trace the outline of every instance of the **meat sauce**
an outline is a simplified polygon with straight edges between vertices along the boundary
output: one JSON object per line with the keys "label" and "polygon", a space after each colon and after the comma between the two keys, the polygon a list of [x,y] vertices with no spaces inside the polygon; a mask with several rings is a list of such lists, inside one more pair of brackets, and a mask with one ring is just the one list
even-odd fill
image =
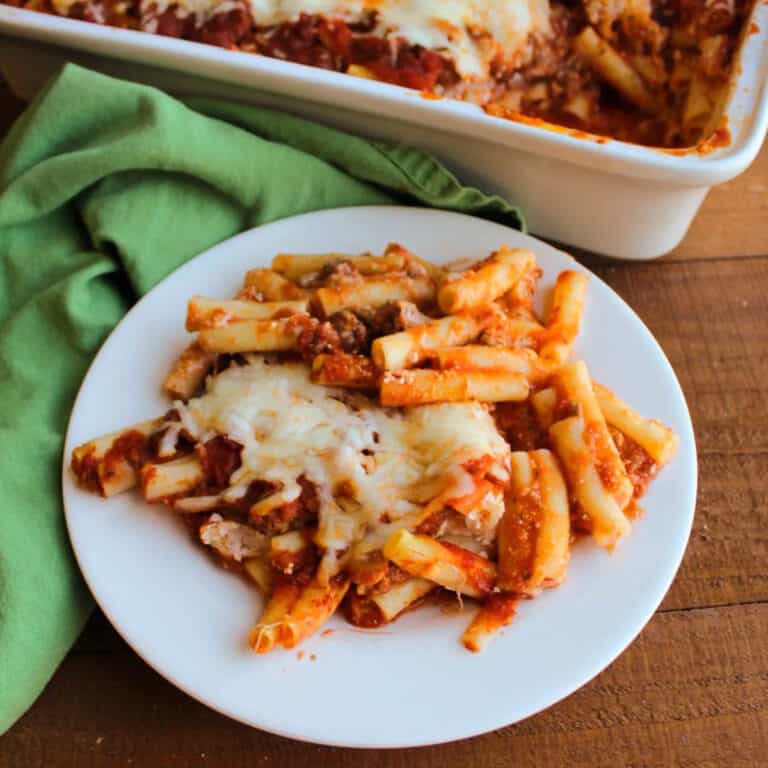
{"label": "meat sauce", "polygon": [[[546,432],[541,429],[531,406],[527,403],[496,403],[495,418],[497,426],[513,450],[534,450],[542,448],[551,449]],[[609,431],[633,488],[632,501],[625,512],[630,517],[637,516],[638,507],[636,503],[645,493],[650,482],[661,468],[640,445],[614,427],[609,426]],[[592,522],[575,499],[570,498],[571,526],[574,532],[587,534],[592,532]],[[597,472],[606,488],[616,488],[618,480],[613,469],[612,457],[597,461]],[[575,415],[576,411],[570,403],[561,403],[556,407],[553,417],[558,420]],[[599,442],[588,428],[584,437],[599,456],[602,450],[597,450],[595,444]],[[434,516],[429,522],[433,524],[418,532],[433,533],[439,524],[438,518]]]}
{"label": "meat sauce", "polygon": [[656,476],[660,467],[639,444],[615,428],[609,427],[613,439],[634,489],[633,499],[637,500],[644,495],[651,480]]}
{"label": "meat sauce", "polygon": [[452,543],[444,541],[440,544],[451,553],[451,559],[461,573],[466,575],[467,583],[483,594],[489,594],[493,591],[495,584],[495,575],[487,559]]}
{"label": "meat sauce", "polygon": [[278,571],[281,575],[277,577],[297,586],[304,586],[312,579],[320,559],[317,548],[311,543],[298,553],[291,555],[284,554],[273,558],[273,568]]}
{"label": "meat sauce", "polygon": [[136,470],[145,464],[150,457],[150,453],[146,436],[136,430],[123,433],[113,444],[102,459],[102,477],[110,477],[115,473],[118,465],[127,462]]}
{"label": "meat sauce", "polygon": [[519,600],[519,596],[515,595],[501,593],[492,595],[484,602],[483,611],[483,617],[484,621],[491,630],[498,627],[507,626],[514,618]]}
{"label": "meat sauce", "polygon": [[241,459],[242,445],[226,437],[219,435],[203,443],[200,455],[200,459],[205,479],[207,493],[217,493],[227,488],[231,476],[241,465]]}
{"label": "meat sauce", "polygon": [[96,453],[94,448],[82,456],[74,455],[72,461],[72,471],[78,479],[79,484],[86,490],[102,495],[101,483],[99,479],[99,474],[98,469],[100,460],[96,458]]}
{"label": "meat sauce", "polygon": [[329,383],[343,381],[349,386],[354,386],[361,389],[376,390],[379,382],[379,373],[370,358],[356,354],[335,354],[325,359],[322,370],[325,380]]}
{"label": "meat sauce", "polygon": [[92,492],[104,495],[103,487],[113,478],[122,473],[126,462],[135,470],[142,467],[152,457],[147,436],[136,430],[129,430],[119,436],[101,458],[97,458],[95,448],[81,457],[73,456],[72,463],[72,469],[80,484],[86,489]]}
{"label": "meat sauce", "polygon": [[297,339],[296,347],[302,358],[310,362],[319,354],[331,354],[342,351],[342,344],[340,335],[329,321],[320,322],[315,319],[300,315],[296,317],[296,322],[305,321]]}
{"label": "meat sauce", "polygon": [[532,406],[527,401],[520,403],[513,402],[497,403],[495,410],[495,418],[497,426],[513,451],[521,450],[528,451],[547,446],[547,436],[540,427]]}
{"label": "meat sauce", "polygon": [[450,83],[458,79],[452,64],[448,60],[436,53],[398,38],[393,41],[365,33],[363,25],[351,26],[341,20],[329,20],[319,16],[302,13],[297,21],[284,23],[272,29],[255,31],[250,41],[256,51],[272,57],[337,71],[345,71],[352,65],[363,66],[381,80],[417,90],[430,90],[440,83]]}
{"label": "meat sauce", "polygon": [[499,535],[499,544],[504,546],[510,556],[504,560],[500,559],[500,563],[514,564],[514,568],[510,568],[508,572],[500,570],[499,577],[500,584],[506,591],[517,592],[521,591],[532,575],[532,568],[541,520],[542,502],[539,488],[534,484],[524,493],[518,495],[514,505],[513,514],[507,514],[499,526],[504,526],[503,535]]}
{"label": "meat sauce", "polygon": [[251,520],[252,526],[264,534],[273,535],[288,532],[317,521],[319,512],[319,501],[316,486],[302,475],[297,481],[302,490],[298,498],[273,510],[269,515],[259,517]]}
{"label": "meat sauce", "polygon": [[607,491],[613,494],[620,489],[623,478],[620,466],[616,463],[610,440],[606,438],[604,429],[595,424],[587,424],[583,433],[584,441],[595,461],[595,468],[602,484]]}
{"label": "meat sauce", "polygon": [[[352,590],[347,594],[343,606],[345,617],[349,623],[362,628],[371,629],[376,628],[388,623],[378,606],[369,596],[386,592],[393,587],[406,581],[410,578],[406,572],[391,563],[387,563],[386,571],[383,577],[374,584],[362,590]],[[411,603],[403,613],[421,604],[426,596]]]}
{"label": "meat sauce", "polygon": [[[565,127],[569,133],[590,138],[601,136],[664,148],[689,147],[694,142],[676,124],[686,92],[670,93],[669,108],[657,116],[646,115],[622,98],[611,86],[600,80],[586,61],[577,54],[571,41],[590,20],[585,9],[593,3],[550,1],[551,36],[532,34],[522,64],[510,70],[500,59],[492,61],[490,78],[486,83],[464,82],[447,56],[399,37],[383,37],[373,33],[377,20],[372,13],[355,24],[302,12],[296,20],[268,27],[256,26],[246,0],[232,0],[225,11],[208,16],[200,23],[173,3],[159,14],[157,5],[150,4],[141,11],[139,0],[82,0],[68,10],[72,18],[200,42],[335,71],[361,74],[437,97],[448,96],[476,102],[492,115],[542,125],[549,128]],[[608,31],[625,56],[649,56],[664,64],[667,81],[672,61],[682,50],[663,42],[670,38],[670,28],[683,29],[697,42],[719,36],[726,42],[708,66],[707,76],[714,82],[726,83],[733,56],[753,0],[654,0],[650,33],[644,26],[636,30],[625,17],[614,21]],[[54,13],[50,0],[0,0],[9,4]],[[712,151],[729,133],[716,130],[716,142],[701,136],[703,151]],[[597,106],[587,115],[570,105],[584,97]]]}
{"label": "meat sauce", "polygon": [[368,597],[360,595],[350,591],[345,598],[343,605],[343,609],[346,620],[351,624],[358,627],[368,629],[373,629],[381,626],[387,623],[377,604]]}

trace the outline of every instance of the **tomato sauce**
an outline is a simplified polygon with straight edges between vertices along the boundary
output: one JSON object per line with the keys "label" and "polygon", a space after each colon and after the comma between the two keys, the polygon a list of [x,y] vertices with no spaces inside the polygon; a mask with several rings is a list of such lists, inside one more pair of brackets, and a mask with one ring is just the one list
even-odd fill
{"label": "tomato sauce", "polygon": [[203,443],[200,458],[208,494],[223,491],[229,484],[230,477],[241,465],[242,444],[223,436],[219,435]]}
{"label": "tomato sauce", "polygon": [[450,551],[452,561],[462,573],[466,575],[468,584],[485,594],[491,593],[495,585],[494,570],[491,563],[485,558],[470,551],[446,541],[441,541],[440,545]]}
{"label": "tomato sauce", "polygon": [[[741,33],[752,34],[754,25],[745,27],[754,0],[655,0],[651,25],[660,41],[672,39],[670,31],[682,31],[694,41],[679,48],[667,42],[651,54],[666,65],[663,80],[668,84],[658,91],[668,105],[660,115],[646,115],[626,100],[575,53],[573,39],[589,20],[582,4],[550,0],[550,24],[553,34],[530,41],[525,64],[509,69],[502,56],[491,60],[488,81],[463,81],[450,58],[440,51],[413,44],[401,36],[375,34],[377,23],[375,11],[353,23],[304,12],[297,19],[266,27],[255,24],[247,0],[232,0],[223,12],[197,16],[184,12],[174,3],[160,13],[154,3],[142,8],[139,0],[82,0],[69,7],[70,18],[186,39],[340,72],[359,66],[372,78],[418,91],[424,98],[437,99],[447,96],[476,102],[491,115],[566,134],[578,139],[604,143],[610,138],[657,147],[685,147],[677,151],[705,154],[731,142],[730,131],[720,128],[696,142],[678,125],[685,92],[672,85],[671,64],[677,56],[718,37],[726,43],[716,71],[708,73],[713,89],[727,82]],[[611,41],[627,58],[642,51],[623,24],[626,20],[617,10]],[[55,10],[49,0],[0,0],[11,5],[54,14]],[[588,112],[568,108],[576,97],[590,103]]]}
{"label": "tomato sauce", "polygon": [[528,451],[546,447],[548,443],[547,436],[540,427],[534,411],[529,401],[519,403],[513,402],[497,403],[495,410],[495,420],[498,428],[509,444],[513,451],[523,450]]}
{"label": "tomato sauce", "polygon": [[362,628],[371,629],[379,627],[387,623],[387,622],[378,606],[370,598],[356,594],[354,591],[350,591],[347,595],[343,604],[343,608],[345,617],[348,622],[353,625]]}
{"label": "tomato sauce", "polygon": [[626,435],[609,426],[613,439],[633,487],[633,499],[638,499],[644,495],[651,480],[656,476],[660,467],[639,444]]}
{"label": "tomato sauce", "polygon": [[98,471],[99,461],[95,455],[95,449],[91,449],[82,457],[73,454],[72,463],[72,471],[78,479],[79,484],[86,490],[103,495]]}
{"label": "tomato sauce", "polygon": [[72,462],[72,469],[82,487],[92,492],[104,495],[104,484],[117,475],[123,473],[126,462],[134,469],[140,469],[150,458],[150,451],[147,436],[136,430],[130,430],[123,433],[118,437],[101,458],[97,458],[95,448],[90,450],[83,456],[73,455]]}
{"label": "tomato sauce", "polygon": [[507,508],[499,526],[499,586],[505,590],[515,592],[523,591],[531,575],[542,512],[542,503],[540,489],[534,481],[529,488],[513,495],[513,499],[508,502]]}

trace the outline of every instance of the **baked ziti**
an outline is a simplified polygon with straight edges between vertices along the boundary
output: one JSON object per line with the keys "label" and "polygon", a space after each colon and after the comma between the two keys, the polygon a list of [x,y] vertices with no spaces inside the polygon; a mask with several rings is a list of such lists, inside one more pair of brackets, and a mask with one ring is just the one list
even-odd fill
{"label": "baked ziti", "polygon": [[258,653],[293,647],[320,628],[340,606],[352,625],[380,627],[434,595],[452,593],[478,601],[480,608],[462,637],[465,647],[478,652],[514,615],[516,601],[563,583],[574,538],[589,534],[598,546],[612,549],[630,532],[639,496],[676,449],[677,437],[669,428],[640,414],[592,377],[584,361],[569,359],[580,324],[589,278],[580,271],[563,271],[557,278],[549,309],[542,319],[533,309],[540,271],[533,252],[503,247],[464,271],[446,271],[393,243],[381,254],[277,254],[270,269],[252,269],[234,299],[193,296],[187,306],[186,327],[195,337],[173,365],[163,385],[173,402],[166,414],[90,441],[72,451],[72,469],[82,487],[106,497],[137,487],[147,501],[162,504],[185,521],[195,539],[222,565],[242,572],[264,595],[264,610],[250,634],[250,646]]}
{"label": "baked ziti", "polygon": [[491,115],[510,118],[529,117],[623,140],[664,147],[686,147],[708,138],[720,125],[720,115],[736,51],[755,0],[441,0],[117,0],[0,0],[8,4],[76,19],[221,46],[416,89],[428,96],[457,98],[482,106]]}

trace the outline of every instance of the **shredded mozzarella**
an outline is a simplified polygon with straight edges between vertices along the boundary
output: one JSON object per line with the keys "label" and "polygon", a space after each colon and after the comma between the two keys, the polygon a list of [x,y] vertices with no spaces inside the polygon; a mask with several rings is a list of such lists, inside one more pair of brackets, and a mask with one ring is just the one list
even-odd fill
{"label": "shredded mozzarella", "polygon": [[[250,0],[251,15],[257,26],[270,26],[297,20],[301,13],[318,14],[352,23],[358,22],[367,14],[375,11],[377,22],[372,34],[392,38],[401,37],[408,41],[445,54],[452,60],[461,77],[481,79],[488,76],[490,63],[498,59],[508,65],[514,65],[524,50],[532,32],[549,33],[549,0]],[[174,4],[180,16],[194,15],[199,26],[216,14],[227,12],[234,7],[233,0],[141,0],[142,14],[148,18],[158,15]],[[75,0],[54,0],[57,6],[70,6]]]}
{"label": "shredded mozzarella", "polygon": [[[384,36],[392,40],[400,36],[409,42],[443,53],[452,60],[459,74],[466,79],[482,79],[488,77],[490,64],[497,59],[508,65],[514,65],[526,49],[526,44],[532,32],[549,33],[549,0],[250,0],[251,15],[256,26],[270,26],[298,20],[300,13],[318,14],[352,23],[358,22],[371,12],[376,12],[377,22],[372,34]],[[236,0],[141,0],[140,9],[146,31],[156,32],[158,16],[172,6],[179,17],[194,16],[198,27],[218,14],[225,13],[238,7]],[[51,0],[57,14],[66,16],[78,0]],[[100,23],[101,5],[91,2],[90,7]]]}
{"label": "shredded mozzarella", "polygon": [[[506,479],[509,448],[497,430],[488,409],[479,403],[448,403],[395,410],[381,408],[364,397],[311,383],[308,367],[300,363],[277,364],[253,357],[248,365],[233,367],[209,379],[207,393],[186,403],[182,420],[198,435],[225,434],[243,445],[241,466],[230,479],[234,487],[255,477],[276,483],[279,488],[299,491],[296,481],[302,474],[317,487],[321,507],[317,543],[328,550],[340,551],[363,539],[373,548],[379,547],[393,529],[417,521],[427,502],[441,493],[446,500],[466,494],[470,479],[462,465],[474,459],[491,456],[493,475]],[[472,526],[482,538],[493,535],[498,518],[496,498],[477,513]]]}

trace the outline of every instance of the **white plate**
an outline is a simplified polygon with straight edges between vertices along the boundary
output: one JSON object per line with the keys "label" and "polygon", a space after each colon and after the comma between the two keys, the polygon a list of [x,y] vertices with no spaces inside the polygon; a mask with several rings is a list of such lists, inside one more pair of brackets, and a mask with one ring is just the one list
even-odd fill
{"label": "white plate", "polygon": [[330,210],[291,218],[244,233],[200,255],[168,277],[133,308],[104,344],[85,378],[71,416],[64,457],[63,490],[69,532],[80,567],[99,605],[121,635],[151,666],[187,693],[226,715],[274,733],[324,744],[363,747],[400,747],[433,744],[476,735],[518,721],[567,696],[607,666],[626,647],[652,615],[670,585],[683,554],[692,524],[696,487],[696,458],[693,432],[684,397],[668,361],[647,328],[611,289],[592,275],[577,356],[586,359],[594,376],[646,414],[670,424],[681,436],[680,452],[654,483],[644,501],[645,514],[612,555],[585,541],[576,546],[565,585],[521,605],[515,622],[482,655],[468,653],[458,641],[471,613],[447,616],[434,607],[415,611],[382,631],[359,631],[335,617],[329,625],[335,632],[307,640],[302,659],[294,649],[257,657],[246,648],[245,638],[260,609],[260,597],[243,580],[216,567],[189,538],[181,523],[163,508],[151,507],[131,493],[106,501],[77,489],[67,465],[72,448],[88,439],[168,410],[159,386],[173,358],[187,341],[183,326],[187,298],[196,293],[225,297],[239,289],[245,269],[268,264],[275,252],[375,251],[394,239],[435,262],[482,257],[503,243],[534,249],[544,272],[541,293],[547,294],[559,270],[581,268],[563,252],[518,232],[480,219],[423,209],[370,207]]}

